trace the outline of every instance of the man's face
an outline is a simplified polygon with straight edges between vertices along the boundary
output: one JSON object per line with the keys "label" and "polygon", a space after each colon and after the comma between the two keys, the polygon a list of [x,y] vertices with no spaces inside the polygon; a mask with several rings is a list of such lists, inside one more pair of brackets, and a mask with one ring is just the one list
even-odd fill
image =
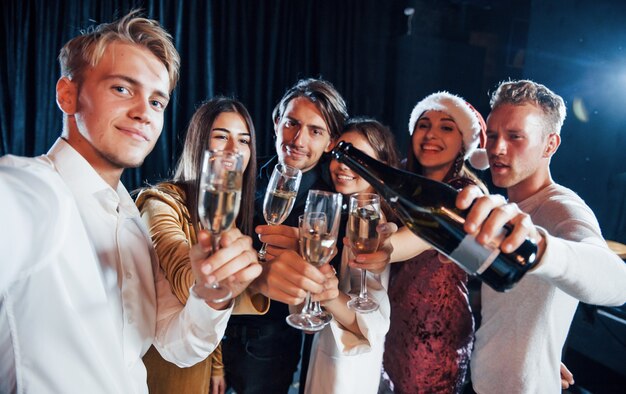
{"label": "man's face", "polygon": [[75,127],[74,133],[70,132],[68,140],[98,171],[118,170],[140,166],[155,144],[162,130],[164,110],[168,103],[170,85],[167,71],[163,63],[147,49],[136,45],[114,42],[107,46],[100,61],[95,67],[86,69],[81,82],[76,91],[76,104],[73,113],[64,110],[68,116],[70,130]]}
{"label": "man's face", "polygon": [[332,150],[332,142],[329,129],[321,113],[313,103],[304,97],[297,97],[289,102],[282,117],[275,122],[276,143],[276,150],[280,160],[286,164],[300,169],[304,173],[316,166],[324,152]]}
{"label": "man's face", "polygon": [[510,104],[503,104],[496,107],[490,114],[487,120],[487,137],[486,148],[489,158],[490,169],[493,182],[496,186],[504,188],[521,188],[532,186],[533,182],[549,164],[549,157],[545,157],[546,143],[547,139],[544,135],[543,111],[533,104],[514,105]]}

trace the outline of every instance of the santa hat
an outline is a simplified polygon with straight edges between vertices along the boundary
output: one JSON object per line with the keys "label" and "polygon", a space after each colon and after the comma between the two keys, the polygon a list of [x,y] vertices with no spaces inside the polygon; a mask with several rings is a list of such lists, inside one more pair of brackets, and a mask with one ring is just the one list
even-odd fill
{"label": "santa hat", "polygon": [[477,110],[463,99],[456,95],[443,91],[441,92],[433,93],[417,103],[411,114],[409,122],[409,132],[412,136],[416,124],[419,118],[427,111],[431,110],[444,112],[452,117],[462,134],[465,151],[464,159],[469,159],[471,166],[477,169],[483,170],[489,167],[488,159],[484,146],[486,139],[486,125],[484,119]]}

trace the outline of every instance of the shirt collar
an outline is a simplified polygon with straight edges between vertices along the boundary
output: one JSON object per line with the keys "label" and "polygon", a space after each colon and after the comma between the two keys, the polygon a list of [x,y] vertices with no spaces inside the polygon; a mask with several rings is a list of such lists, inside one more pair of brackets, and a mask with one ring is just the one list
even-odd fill
{"label": "shirt collar", "polygon": [[46,155],[54,165],[57,171],[61,176],[74,195],[90,195],[97,199],[103,203],[112,204],[113,208],[130,216],[135,216],[138,211],[131,197],[121,181],[118,183],[117,190],[113,190],[89,163],[86,159],[75,150],[68,142],[59,137]]}

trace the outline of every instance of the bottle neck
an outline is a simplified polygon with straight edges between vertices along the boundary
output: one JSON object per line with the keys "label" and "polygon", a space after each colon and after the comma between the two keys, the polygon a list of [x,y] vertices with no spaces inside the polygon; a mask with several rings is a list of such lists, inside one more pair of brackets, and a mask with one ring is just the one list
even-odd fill
{"label": "bottle neck", "polygon": [[366,155],[349,145],[340,147],[342,149],[333,151],[335,158],[340,162],[346,165],[371,185],[384,199],[393,199],[397,194],[391,187],[382,180],[386,177],[388,178],[390,174],[384,175],[394,169]]}

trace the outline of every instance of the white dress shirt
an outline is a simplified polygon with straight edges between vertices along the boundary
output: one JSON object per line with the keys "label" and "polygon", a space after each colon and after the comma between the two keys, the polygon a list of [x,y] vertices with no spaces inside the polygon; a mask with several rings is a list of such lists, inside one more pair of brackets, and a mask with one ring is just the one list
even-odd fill
{"label": "white dress shirt", "polygon": [[60,138],[47,155],[36,158],[0,157],[0,388],[0,392],[111,393],[147,393],[146,371],[141,358],[153,342],[165,359],[182,366],[192,365],[208,356],[222,338],[231,310],[216,311],[192,295],[185,307],[173,295],[156,258],[149,236],[130,196],[122,184],[115,191],[100,177],[84,158]]}

